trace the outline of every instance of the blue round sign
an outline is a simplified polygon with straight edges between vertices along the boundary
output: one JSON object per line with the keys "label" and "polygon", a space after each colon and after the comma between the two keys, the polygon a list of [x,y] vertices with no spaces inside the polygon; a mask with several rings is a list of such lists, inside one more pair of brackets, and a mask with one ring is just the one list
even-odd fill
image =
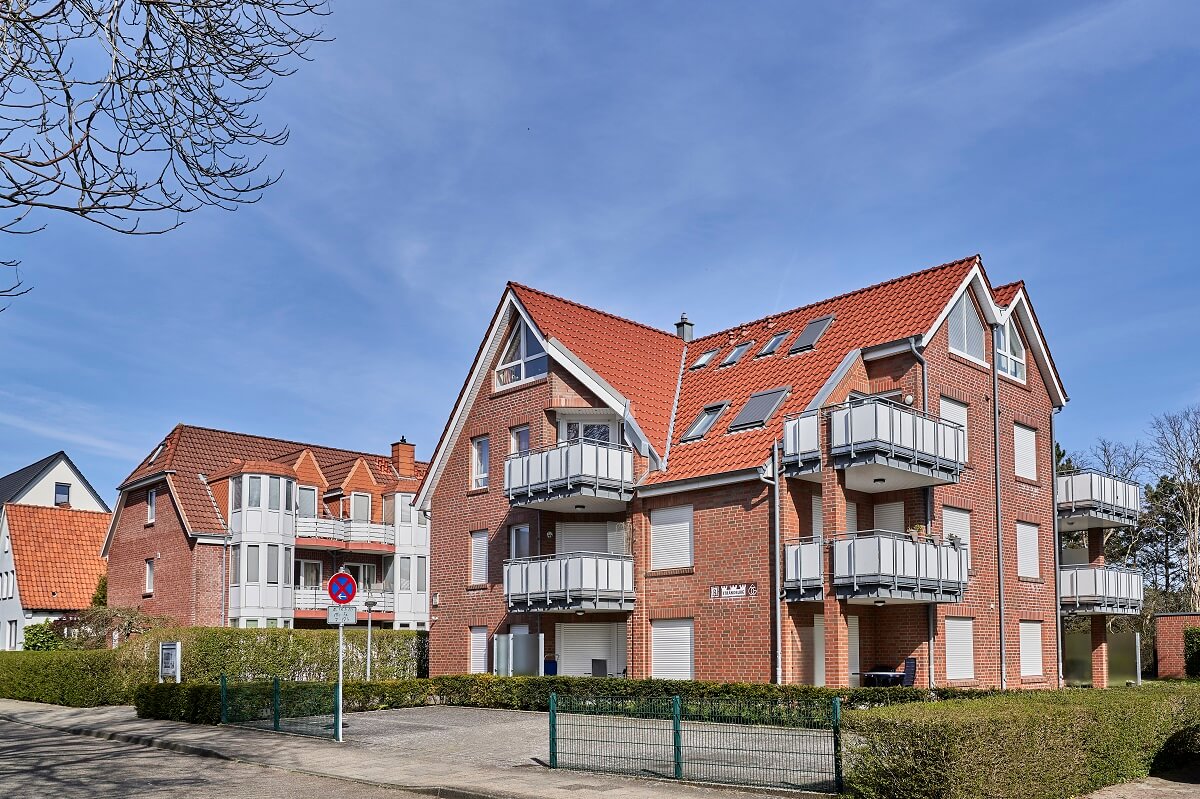
{"label": "blue round sign", "polygon": [[329,581],[327,590],[330,597],[337,604],[344,605],[353,601],[357,593],[357,585],[352,575],[345,573],[336,573]]}

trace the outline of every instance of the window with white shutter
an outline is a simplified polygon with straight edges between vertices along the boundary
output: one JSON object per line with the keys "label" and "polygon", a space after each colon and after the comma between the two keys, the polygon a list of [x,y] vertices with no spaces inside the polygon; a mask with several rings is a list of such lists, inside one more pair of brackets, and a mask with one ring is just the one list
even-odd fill
{"label": "window with white shutter", "polygon": [[968,293],[964,292],[952,309],[947,319],[950,351],[986,364],[985,357],[984,326]]}
{"label": "window with white shutter", "polygon": [[651,570],[689,567],[693,565],[693,509],[691,505],[672,507],[651,510]]}
{"label": "window with white shutter", "polygon": [[970,545],[970,537],[971,515],[970,511],[946,506],[943,510],[942,527],[943,533],[943,538],[948,539],[955,536],[960,539],[967,554],[968,568],[971,562]]}
{"label": "window with white shutter", "polygon": [[[964,431],[961,441],[962,452],[958,454],[963,462],[968,461],[968,441],[969,437],[968,418],[968,408],[967,404],[942,396],[940,400],[940,415],[942,419],[960,425]],[[953,438],[946,438],[946,454],[949,456],[953,455]]]}
{"label": "window with white shutter", "polygon": [[652,655],[652,677],[663,679],[690,680],[694,677],[693,658],[693,650],[694,632],[692,619],[651,620]]}
{"label": "window with white shutter", "polygon": [[823,535],[823,511],[822,496],[816,495],[811,498],[811,507],[813,531],[813,535],[819,537]]}
{"label": "window with white shutter", "polygon": [[1040,578],[1039,539],[1039,529],[1037,525],[1023,522],[1016,522],[1017,555],[1017,572],[1019,577]]}
{"label": "window with white shutter", "polygon": [[946,673],[947,680],[961,680],[974,679],[973,628],[973,618],[947,617],[945,621]]}
{"label": "window with white shutter", "polygon": [[469,635],[470,673],[487,673],[488,628],[484,626],[474,626],[469,628]]}
{"label": "window with white shutter", "polygon": [[1014,438],[1015,472],[1016,476],[1032,480],[1037,480],[1036,449],[1036,430],[1018,423],[1014,425]]}
{"label": "window with white shutter", "polygon": [[1020,633],[1020,651],[1021,673],[1022,677],[1032,677],[1043,676],[1043,662],[1042,621],[1021,621],[1019,625]]}
{"label": "window with white shutter", "polygon": [[874,529],[904,533],[904,502],[900,502],[884,503],[874,505]]}
{"label": "window with white shutter", "polygon": [[846,532],[857,532],[858,530],[857,503],[849,502],[846,508]]}
{"label": "window with white shutter", "polygon": [[475,586],[488,583],[488,530],[483,530],[470,532],[470,583]]}

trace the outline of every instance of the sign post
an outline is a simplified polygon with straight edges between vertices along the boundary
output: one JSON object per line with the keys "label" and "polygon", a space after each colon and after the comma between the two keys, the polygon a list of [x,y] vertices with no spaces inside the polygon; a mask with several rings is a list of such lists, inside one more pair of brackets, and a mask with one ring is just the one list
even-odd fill
{"label": "sign post", "polygon": [[163,684],[165,677],[173,677],[176,683],[181,682],[181,641],[173,642],[160,642],[159,651],[159,667],[158,682]]}
{"label": "sign post", "polygon": [[335,574],[330,578],[327,588],[328,595],[335,604],[327,609],[327,622],[338,626],[339,635],[338,642],[338,676],[335,692],[335,741],[343,742],[342,719],[344,665],[344,625],[357,623],[356,608],[350,604],[357,594],[357,585],[352,575],[343,571]]}

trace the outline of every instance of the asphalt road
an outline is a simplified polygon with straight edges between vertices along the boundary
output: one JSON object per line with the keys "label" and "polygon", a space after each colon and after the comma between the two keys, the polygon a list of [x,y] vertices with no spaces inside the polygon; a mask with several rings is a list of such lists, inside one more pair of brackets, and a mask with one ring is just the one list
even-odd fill
{"label": "asphalt road", "polygon": [[72,799],[76,797],[218,797],[222,799],[286,797],[293,799],[330,799],[334,797],[352,797],[356,799],[405,799],[415,795],[404,791],[329,778],[311,776],[255,765],[187,755],[133,744],[119,743],[0,721],[0,794],[6,797]]}

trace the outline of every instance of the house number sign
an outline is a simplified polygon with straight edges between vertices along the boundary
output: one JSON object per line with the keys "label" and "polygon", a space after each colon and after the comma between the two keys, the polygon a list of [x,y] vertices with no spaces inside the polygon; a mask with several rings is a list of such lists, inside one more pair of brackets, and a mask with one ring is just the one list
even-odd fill
{"label": "house number sign", "polygon": [[710,586],[710,599],[714,600],[736,598],[753,598],[758,596],[758,588],[756,583],[743,583],[740,584],[714,585]]}

